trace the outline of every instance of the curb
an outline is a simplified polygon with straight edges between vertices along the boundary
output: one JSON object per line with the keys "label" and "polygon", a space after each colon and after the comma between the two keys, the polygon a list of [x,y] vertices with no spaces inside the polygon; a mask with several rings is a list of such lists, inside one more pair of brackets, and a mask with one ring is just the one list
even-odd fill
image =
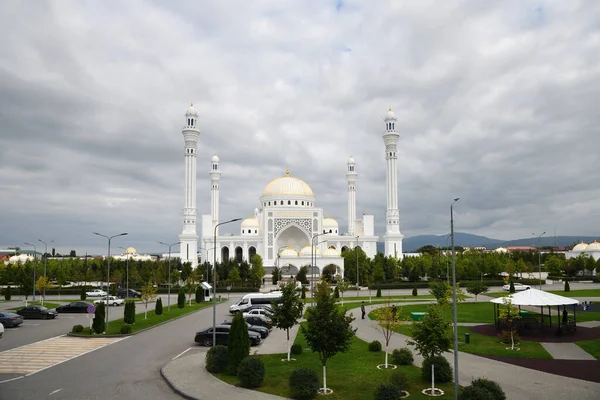
{"label": "curb", "polygon": [[167,384],[173,391],[174,392],[186,399],[191,400],[201,400],[197,398],[189,395],[178,388],[167,376],[164,372],[163,370],[166,365],[168,365],[168,363],[160,369],[160,372],[161,376]]}

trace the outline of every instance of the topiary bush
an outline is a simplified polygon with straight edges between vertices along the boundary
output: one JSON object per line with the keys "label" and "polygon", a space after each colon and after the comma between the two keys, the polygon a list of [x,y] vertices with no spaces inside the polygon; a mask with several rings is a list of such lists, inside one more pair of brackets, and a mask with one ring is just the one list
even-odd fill
{"label": "topiary bush", "polygon": [[200,286],[199,285],[196,289],[195,294],[195,301],[196,303],[200,303],[204,301],[204,289]]}
{"label": "topiary bush", "polygon": [[393,363],[397,365],[412,365],[414,361],[414,357],[412,351],[407,348],[402,348],[398,349],[394,349],[391,355]]}
{"label": "topiary bush", "polygon": [[298,343],[297,344],[293,344],[291,347],[291,353],[295,355],[299,355],[302,354],[303,350],[302,345]]}
{"label": "topiary bush", "polygon": [[205,360],[206,368],[209,372],[214,373],[221,373],[226,371],[228,366],[228,350],[226,346],[221,345],[217,345],[210,348],[207,353]]}
{"label": "topiary bush", "polygon": [[85,301],[87,297],[87,295],[85,287],[81,287],[80,296],[80,300]]}
{"label": "topiary bush", "polygon": [[155,310],[155,315],[162,315],[163,313],[163,309],[162,300],[159,296],[156,301]]}
{"label": "topiary bush", "polygon": [[394,372],[390,377],[390,383],[396,387],[401,391],[408,391],[409,385],[409,380],[405,373],[401,372]]}
{"label": "topiary bush", "polygon": [[180,288],[178,293],[177,304],[179,309],[183,309],[185,306],[185,290],[182,286],[182,288]]}
{"label": "topiary bush", "polygon": [[568,281],[565,281],[564,290],[566,292],[570,292],[570,285]]}
{"label": "topiary bush", "polygon": [[368,347],[369,351],[373,352],[377,352],[381,351],[382,347],[381,343],[379,341],[375,340],[375,341],[370,342]]}
{"label": "topiary bush", "polygon": [[506,396],[502,388],[497,382],[482,378],[471,381],[471,386],[478,387],[482,388],[490,392],[495,400],[506,400]]}
{"label": "topiary bush", "polygon": [[102,303],[100,303],[96,306],[95,315],[93,319],[92,328],[95,333],[99,334],[104,332],[105,328],[105,305],[102,301]]}
{"label": "topiary bush", "polygon": [[319,387],[319,383],[317,375],[315,371],[305,368],[300,368],[294,370],[291,374],[289,380],[289,384],[291,396],[293,399],[302,400],[306,400],[315,398],[318,392]]}
{"label": "topiary bush", "polygon": [[243,313],[239,312],[234,315],[229,331],[228,340],[228,350],[229,372],[232,375],[236,375],[238,368],[242,361],[249,356],[250,350],[250,340],[247,328],[247,324],[243,317]]}
{"label": "topiary bush", "polygon": [[495,400],[495,399],[492,393],[485,389],[477,386],[468,386],[463,389],[459,396],[459,400]]}
{"label": "topiary bush", "polygon": [[120,331],[121,334],[131,334],[132,330],[132,326],[128,324],[125,324],[121,326]]}
{"label": "topiary bush", "polygon": [[256,388],[261,386],[264,380],[265,374],[265,370],[263,362],[259,359],[254,357],[250,357],[243,359],[238,368],[237,375],[239,378],[242,386],[246,388]]}
{"label": "topiary bush", "polygon": [[421,375],[424,380],[431,382],[431,366],[434,365],[435,382],[445,383],[452,381],[453,376],[452,369],[449,363],[446,358],[442,356],[436,355],[424,359],[422,364]]}
{"label": "topiary bush", "polygon": [[12,297],[12,289],[10,285],[4,290],[4,296],[6,301],[10,301]]}
{"label": "topiary bush", "polygon": [[414,287],[412,291],[412,296],[418,296],[418,292],[416,287]]}
{"label": "topiary bush", "polygon": [[376,297],[379,298],[381,297],[381,288],[378,288],[376,293]]}
{"label": "topiary bush", "polygon": [[124,323],[128,324],[132,324],[135,323],[135,301],[131,300],[127,300],[125,304],[124,315]]}
{"label": "topiary bush", "polygon": [[84,327],[83,326],[78,324],[73,326],[72,331],[74,333],[79,333],[83,332]]}
{"label": "topiary bush", "polygon": [[401,395],[400,390],[395,386],[391,384],[386,384],[384,383],[379,385],[376,389],[374,393],[374,400],[397,400]]}

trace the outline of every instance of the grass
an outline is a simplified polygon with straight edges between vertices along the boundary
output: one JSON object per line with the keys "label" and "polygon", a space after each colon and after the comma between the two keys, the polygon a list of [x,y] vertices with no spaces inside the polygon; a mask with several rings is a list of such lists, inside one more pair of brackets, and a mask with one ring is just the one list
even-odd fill
{"label": "grass", "polygon": [[[135,322],[132,326],[132,333],[136,332],[173,319],[213,305],[212,302],[208,302],[196,303],[194,301],[190,307],[186,301],[186,306],[182,309],[177,308],[177,305],[172,305],[170,312],[166,311],[168,307],[164,306],[162,315],[156,315],[154,310],[149,310],[146,319],[144,318],[145,312],[136,313]],[[108,335],[116,335],[120,334],[120,330],[124,323],[123,319],[117,319],[119,320],[109,321],[109,327],[105,334]],[[90,336],[90,328],[86,327],[83,332],[73,335],[86,336]],[[137,307],[137,311],[144,308]]]}
{"label": "grass", "polygon": [[[49,309],[53,309],[61,305],[60,303],[56,303],[50,302],[45,301],[43,305],[45,307]],[[41,306],[42,304],[41,302],[37,301],[35,302],[28,302],[27,304],[28,306],[37,305]],[[19,310],[25,307],[24,305],[22,306],[21,306],[9,309],[10,310]]]}
{"label": "grass", "polygon": [[[562,296],[571,298],[576,297],[600,297],[600,289],[582,289],[580,290],[572,290],[569,292],[564,292],[564,290],[551,290],[547,292]],[[485,293],[485,296],[497,298],[505,296],[509,294],[509,292],[503,291],[499,292]]]}
{"label": "grass", "polygon": [[[421,390],[431,386],[431,382],[422,380],[420,368],[413,366],[399,366],[394,370],[378,370],[376,366],[383,363],[385,356],[383,352],[368,352],[368,343],[355,337],[353,337],[351,349],[346,353],[339,353],[327,361],[327,387],[334,391],[327,399],[338,400],[342,399],[347,400],[372,399],[376,388],[380,383],[388,382],[393,372],[403,372],[408,376],[410,384],[410,399],[429,399],[429,397],[422,394]],[[264,362],[266,372],[265,379],[258,391],[288,398],[290,397],[288,380],[292,371],[297,368],[308,368],[314,370],[319,378],[320,386],[322,386],[322,367],[317,354],[306,349],[307,345],[302,334],[298,334],[294,343],[300,343],[305,350],[301,355],[295,355],[296,361],[289,362],[282,362],[283,354],[262,355],[256,356]],[[453,383],[436,384],[436,387],[443,389],[446,395],[439,398],[444,399],[453,398]],[[234,385],[238,385],[238,378],[225,373],[215,375],[226,382]]]}
{"label": "grass", "polygon": [[[432,295],[420,295],[416,296],[408,295],[403,295],[385,296],[382,292],[382,296],[378,298],[375,295],[371,296],[372,301],[376,299],[378,300],[385,299],[389,298],[396,301],[413,301],[428,300],[432,300],[436,298]],[[363,296],[359,297],[355,296],[350,297],[348,296],[344,296],[344,301],[361,300],[367,301],[369,297]],[[340,301],[341,299],[341,293],[340,295]]]}
{"label": "grass", "polygon": [[[575,343],[578,345],[585,351],[596,358],[596,359],[600,360],[600,340],[590,340],[586,341],[580,341]],[[595,328],[600,330],[600,327]]]}
{"label": "grass", "polygon": [[[466,303],[459,303],[457,307],[457,322],[469,322],[473,323],[477,322],[486,323],[490,323],[494,322],[494,310],[493,303],[487,302],[470,302]],[[429,304],[425,303],[424,304],[408,305],[398,307],[400,319],[408,320],[412,320],[411,312],[427,312]],[[452,318],[452,307],[448,306],[443,309],[444,317],[450,321]],[[374,315],[370,312],[369,318],[374,319]]]}

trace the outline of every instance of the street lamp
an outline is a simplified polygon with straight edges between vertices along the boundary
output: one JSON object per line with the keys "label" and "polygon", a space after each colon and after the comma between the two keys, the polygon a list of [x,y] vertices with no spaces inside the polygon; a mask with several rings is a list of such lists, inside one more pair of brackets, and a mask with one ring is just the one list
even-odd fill
{"label": "street lamp", "polygon": [[356,269],[357,273],[356,278],[356,283],[357,297],[359,297],[359,270],[358,255],[359,237],[360,236],[356,236],[357,243],[356,246],[355,251],[356,249]]}
{"label": "street lamp", "polygon": [[170,277],[171,269],[171,248],[172,246],[180,244],[182,242],[177,242],[172,244],[168,244],[164,242],[160,241],[157,243],[164,245],[168,247],[169,254],[168,259],[169,257],[168,264],[168,312],[170,312],[171,289],[171,281]]}
{"label": "street lamp", "polygon": [[[37,240],[45,244],[44,261],[44,278],[46,278],[47,264],[47,248],[48,244],[50,244],[54,242],[54,240],[47,242],[40,239]],[[46,284],[44,284],[42,298],[42,305],[44,305]]]}
{"label": "street lamp", "polygon": [[546,231],[545,231],[539,235],[537,235],[534,233],[532,233],[533,236],[537,236],[538,238],[538,262],[539,280],[539,290],[542,290],[541,269],[541,257],[540,240],[543,235],[546,234]]}
{"label": "street lamp", "polygon": [[91,232],[94,234],[105,238],[108,240],[107,269],[107,289],[106,293],[105,322],[105,331],[108,331],[109,307],[108,308],[109,300],[108,300],[110,285],[110,250],[111,240],[116,237],[123,236],[127,235],[127,233],[123,233],[111,236],[110,237],[96,232]]}
{"label": "street lamp", "polygon": [[451,234],[452,256],[452,275],[453,297],[453,325],[454,347],[454,394],[455,400],[458,400],[459,375],[458,364],[458,344],[457,321],[457,309],[456,286],[456,278],[455,257],[454,238],[453,215],[453,205],[461,198],[455,198],[450,206],[451,222]]}
{"label": "street lamp", "polygon": [[327,233],[328,232],[324,232],[322,233],[318,233],[313,235],[311,241],[311,306],[315,305],[314,304],[314,280],[313,278],[314,264],[316,264],[316,255],[314,252],[315,242],[315,238],[316,238],[323,235]]}
{"label": "street lamp", "polygon": [[25,244],[33,247],[34,249],[34,258],[33,277],[33,300],[32,300],[35,304],[35,289],[36,277],[37,257],[37,253],[36,246],[32,244],[25,242]]}
{"label": "street lamp", "polygon": [[213,259],[213,337],[212,346],[216,345],[216,253],[217,247],[216,240],[217,230],[218,226],[227,224],[242,220],[242,218],[236,218],[227,221],[216,224],[213,231],[213,242],[214,246]]}

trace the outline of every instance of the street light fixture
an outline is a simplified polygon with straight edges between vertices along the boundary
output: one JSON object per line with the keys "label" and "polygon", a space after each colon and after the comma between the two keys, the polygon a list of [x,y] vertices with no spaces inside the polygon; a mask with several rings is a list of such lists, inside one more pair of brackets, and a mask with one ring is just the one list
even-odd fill
{"label": "street light fixture", "polygon": [[103,237],[107,239],[108,241],[107,267],[107,288],[106,292],[105,323],[105,331],[108,331],[109,309],[108,305],[109,303],[108,299],[110,286],[110,250],[111,240],[116,237],[123,236],[127,235],[129,233],[123,233],[111,236],[110,237],[96,232],[91,232],[95,235]]}
{"label": "street light fixture", "polygon": [[539,280],[539,290],[542,290],[541,270],[541,257],[540,240],[543,235],[546,234],[546,231],[545,231],[539,235],[532,233],[533,236],[537,236],[538,238],[538,262]]}
{"label": "street light fixture", "polygon": [[453,214],[453,204],[461,199],[456,197],[450,205],[451,223],[451,234],[452,256],[452,275],[453,297],[453,325],[454,347],[454,394],[455,400],[458,400],[459,375],[458,364],[458,343],[457,320],[457,309],[456,286],[456,279],[455,256],[454,237]]}
{"label": "street light fixture", "polygon": [[[44,260],[44,278],[46,278],[47,264],[47,248],[48,244],[50,244],[54,242],[54,240],[47,242],[40,239],[37,240],[41,242],[45,245]],[[42,305],[44,304],[45,296],[45,287],[46,285],[44,283],[42,298]]]}
{"label": "street light fixture", "polygon": [[213,242],[214,246],[213,259],[213,338],[212,345],[215,346],[216,344],[216,253],[217,247],[216,241],[217,229],[219,226],[231,223],[242,220],[242,218],[237,218],[216,224],[213,231]]}
{"label": "street light fixture", "polygon": [[311,239],[311,293],[311,307],[314,306],[314,275],[313,277],[314,269],[314,264],[316,264],[316,255],[314,251],[315,243],[315,239],[319,236],[325,235],[327,232],[322,232],[324,233],[318,233],[313,235]]}
{"label": "street light fixture", "polygon": [[177,245],[181,243],[180,241],[172,244],[168,244],[164,242],[160,241],[157,243],[167,246],[168,248],[169,253],[168,258],[169,258],[168,263],[168,312],[170,312],[171,289],[171,281],[170,277],[171,271],[171,247],[175,245]]}
{"label": "street light fixture", "polygon": [[34,258],[33,277],[33,298],[32,300],[35,304],[35,291],[36,277],[37,257],[37,253],[36,246],[33,244],[32,244],[25,242],[25,244],[33,247],[34,249]]}

